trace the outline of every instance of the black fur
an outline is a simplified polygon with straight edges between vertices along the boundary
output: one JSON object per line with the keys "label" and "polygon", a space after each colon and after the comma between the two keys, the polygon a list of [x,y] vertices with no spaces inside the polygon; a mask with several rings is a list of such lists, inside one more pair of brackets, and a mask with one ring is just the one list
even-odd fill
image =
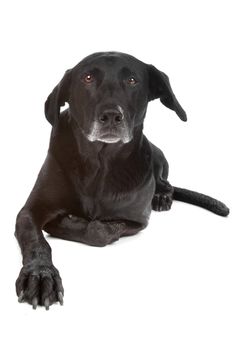
{"label": "black fur", "polygon": [[[48,121],[53,125],[48,153],[31,194],[16,219],[16,234],[23,256],[23,266],[16,283],[16,290],[20,301],[26,301],[36,308],[38,304],[43,305],[48,309],[51,304],[59,300],[62,305],[64,291],[58,270],[53,266],[50,247],[44,237],[42,229],[56,237],[101,247],[111,243],[123,236],[132,235],[146,227],[152,209],[159,211],[170,209],[173,199],[179,200],[201,206],[225,217],[230,212],[225,205],[209,197],[191,191],[179,189],[170,185],[168,181],[168,164],[162,152],[144,137],[142,130],[148,102],[157,98],[167,107],[175,111],[182,121],[187,121],[186,115],[173,92],[167,75],[150,65],[144,63],[129,55],[113,52],[107,52],[90,55],[72,69],[68,70],[61,81],[50,94],[45,104],[45,114]],[[70,107],[60,114],[60,108],[66,101]]]}

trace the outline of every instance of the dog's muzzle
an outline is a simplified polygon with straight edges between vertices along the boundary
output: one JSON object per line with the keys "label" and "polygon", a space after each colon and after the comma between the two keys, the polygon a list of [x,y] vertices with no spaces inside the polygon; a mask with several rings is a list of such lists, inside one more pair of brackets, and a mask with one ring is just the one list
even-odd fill
{"label": "dog's muzzle", "polygon": [[121,141],[124,143],[126,143],[130,141],[132,137],[130,137],[129,129],[128,124],[125,117],[123,109],[119,105],[115,108],[106,108],[101,110],[97,115],[91,127],[91,132],[87,136],[88,140],[92,142],[97,141],[108,143],[115,143]]}

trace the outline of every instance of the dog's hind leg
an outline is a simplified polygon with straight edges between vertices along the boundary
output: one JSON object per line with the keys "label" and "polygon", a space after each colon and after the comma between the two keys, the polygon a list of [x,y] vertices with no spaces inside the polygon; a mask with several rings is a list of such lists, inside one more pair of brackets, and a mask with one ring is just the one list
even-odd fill
{"label": "dog's hind leg", "polygon": [[170,209],[172,204],[173,198],[173,192],[174,192],[173,188],[167,180],[169,171],[169,166],[167,161],[162,151],[151,143],[153,162],[153,168],[154,176],[156,184],[156,188],[154,196],[152,200],[152,209],[156,211],[165,211]]}

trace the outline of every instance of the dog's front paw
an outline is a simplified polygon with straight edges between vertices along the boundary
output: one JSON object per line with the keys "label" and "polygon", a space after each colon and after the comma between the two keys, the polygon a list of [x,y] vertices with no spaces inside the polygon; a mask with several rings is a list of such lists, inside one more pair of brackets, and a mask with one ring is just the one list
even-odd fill
{"label": "dog's front paw", "polygon": [[110,238],[108,233],[105,228],[104,224],[97,220],[94,220],[89,223],[87,227],[87,231],[85,236],[86,238],[87,244],[100,247],[103,247],[110,243]]}
{"label": "dog's front paw", "polygon": [[50,305],[58,301],[59,301],[62,306],[63,300],[64,291],[61,278],[57,269],[50,263],[44,263],[33,262],[28,264],[24,265],[20,272],[18,279],[16,281],[16,292],[18,296],[18,302],[27,302],[33,306],[33,309],[36,309],[37,305],[45,306],[46,310],[48,310]]}
{"label": "dog's front paw", "polygon": [[171,197],[173,197],[171,193],[166,193],[168,194],[162,193],[155,193],[155,194],[152,200],[152,209],[156,211],[166,211],[170,209],[172,204],[173,198]]}
{"label": "dog's front paw", "polygon": [[125,223],[121,223],[109,221],[104,221],[102,222],[97,220],[93,220],[95,221],[92,221],[88,224],[87,231],[85,235],[85,243],[95,246],[102,247],[107,246],[105,245],[110,244],[119,239],[121,235],[125,228]]}

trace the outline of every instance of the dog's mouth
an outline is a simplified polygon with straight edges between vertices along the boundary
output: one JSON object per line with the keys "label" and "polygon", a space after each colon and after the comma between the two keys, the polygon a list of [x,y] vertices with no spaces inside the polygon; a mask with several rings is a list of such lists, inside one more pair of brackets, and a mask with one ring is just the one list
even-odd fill
{"label": "dog's mouth", "polygon": [[94,141],[98,141],[108,143],[114,143],[119,142],[122,138],[120,134],[111,132],[105,132],[107,133],[103,133],[91,134],[87,135],[88,140],[92,142]]}
{"label": "dog's mouth", "polygon": [[118,135],[113,133],[108,133],[104,134],[97,138],[97,140],[102,142],[109,143],[115,143],[120,141],[121,139],[122,138]]}
{"label": "dog's mouth", "polygon": [[106,143],[116,143],[120,141],[124,143],[128,143],[132,138],[132,137],[127,127],[115,128],[104,128],[104,130],[100,127],[99,123],[95,122],[94,122],[92,126],[91,131],[87,134],[86,135],[87,139],[91,142],[98,141]]}

